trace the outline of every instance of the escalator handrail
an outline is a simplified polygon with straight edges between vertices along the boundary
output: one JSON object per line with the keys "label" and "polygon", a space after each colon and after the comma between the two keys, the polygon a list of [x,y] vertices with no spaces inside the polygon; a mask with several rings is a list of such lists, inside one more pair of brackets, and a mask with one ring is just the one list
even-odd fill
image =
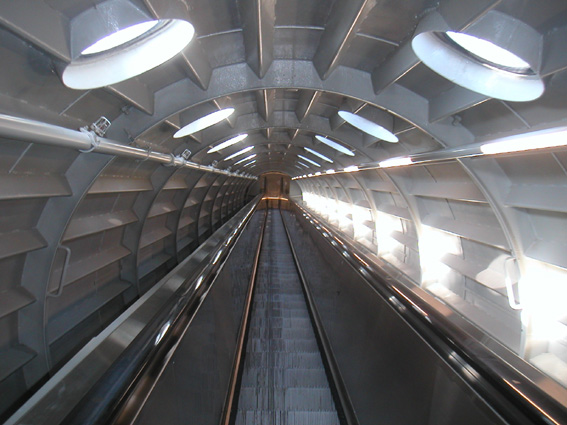
{"label": "escalator handrail", "polygon": [[[259,203],[261,197],[257,197],[218,230],[225,236],[220,238],[214,234],[196,251],[191,263],[183,262],[163,279],[167,279],[178,269],[191,265],[190,274],[172,296],[161,306],[159,310],[132,341],[86,393],[75,407],[58,423],[84,425],[91,425],[97,423],[107,423],[151,357],[161,347],[167,343],[169,329],[173,328],[175,323],[191,303],[197,302],[206,291],[207,286],[229,254]],[[220,231],[225,226],[225,232]],[[33,405],[29,410],[33,410]]]}
{"label": "escalator handrail", "polygon": [[[426,292],[417,288],[411,288],[400,282],[398,277],[391,276],[360,248],[354,244],[346,237],[317,218],[309,210],[295,202],[292,202],[299,212],[296,216],[309,222],[350,265],[413,327],[429,330],[429,336],[425,338],[458,375],[488,401],[501,406],[497,411],[513,423],[559,424],[567,423],[567,408],[558,401],[552,398],[527,376],[539,372],[496,341],[484,334],[484,338],[491,341],[491,348],[481,344],[479,340],[463,329],[463,327],[474,328],[477,334],[483,333],[465,319],[460,318],[458,326],[425,300]],[[498,354],[490,349],[496,347]],[[501,397],[505,400],[503,405]]]}

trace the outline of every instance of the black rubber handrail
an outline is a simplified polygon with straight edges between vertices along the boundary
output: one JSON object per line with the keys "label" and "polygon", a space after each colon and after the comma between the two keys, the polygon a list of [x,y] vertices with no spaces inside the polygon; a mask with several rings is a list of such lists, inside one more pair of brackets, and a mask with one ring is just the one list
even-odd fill
{"label": "black rubber handrail", "polygon": [[512,424],[541,424],[552,425],[567,424],[567,409],[551,397],[517,369],[449,320],[411,289],[396,278],[389,275],[359,248],[340,233],[319,220],[312,213],[296,203],[294,204],[298,211],[297,217],[306,221],[340,254],[344,257],[348,264],[422,336],[462,379],[466,382],[482,397],[506,420]]}

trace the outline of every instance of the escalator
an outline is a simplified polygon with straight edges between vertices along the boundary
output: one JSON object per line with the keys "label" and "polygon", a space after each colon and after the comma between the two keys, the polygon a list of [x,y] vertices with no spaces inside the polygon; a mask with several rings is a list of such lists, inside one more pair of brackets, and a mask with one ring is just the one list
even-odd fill
{"label": "escalator", "polygon": [[425,425],[474,424],[560,424],[567,415],[561,404],[536,391],[519,360],[494,344],[489,351],[465,333],[466,327],[448,321],[449,309],[438,313],[426,305],[423,292],[396,279],[380,276],[365,255],[297,205],[257,199],[232,219],[121,317],[23,406],[6,424],[123,425],[257,425],[318,425],[421,424]]}
{"label": "escalator", "polygon": [[338,417],[301,284],[279,210],[271,209],[268,214],[263,246],[261,251],[243,368],[236,415],[235,425],[262,424],[339,424]]}

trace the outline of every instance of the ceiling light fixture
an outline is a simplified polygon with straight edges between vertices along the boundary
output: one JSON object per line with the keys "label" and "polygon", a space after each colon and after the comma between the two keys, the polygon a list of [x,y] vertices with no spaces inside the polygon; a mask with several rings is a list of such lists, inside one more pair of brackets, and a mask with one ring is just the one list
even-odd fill
{"label": "ceiling light fixture", "polygon": [[226,108],[221,110],[213,112],[198,119],[185,126],[176,132],[173,136],[175,138],[181,138],[202,130],[218,123],[225,119],[233,113],[235,109],[233,108]]}
{"label": "ceiling light fixture", "polygon": [[503,48],[498,46],[491,42],[468,34],[458,32],[448,31],[444,34],[451,40],[465,50],[469,52],[487,63],[495,64],[499,67],[506,69],[520,70],[525,72],[530,70],[530,65],[518,56]]}
{"label": "ceiling light fixture", "polygon": [[[435,72],[460,86],[489,97],[510,101],[529,101],[537,99],[543,94],[545,87],[543,81],[524,59],[490,41],[467,34],[454,32],[440,32],[430,31],[420,33],[413,38],[411,44],[414,52],[423,63]],[[504,30],[499,28],[500,33]]]}
{"label": "ceiling light fixture", "polygon": [[221,143],[218,145],[208,150],[207,153],[213,153],[219,151],[237,143],[245,139],[248,135],[247,133],[244,133],[233,137],[226,141]]}
{"label": "ceiling light fixture", "polygon": [[314,161],[302,155],[297,155],[297,156],[305,161],[306,161],[316,166],[317,167],[321,167],[321,165]]}
{"label": "ceiling light fixture", "polygon": [[84,49],[81,53],[81,55],[87,55],[94,54],[109,50],[129,42],[141,36],[155,27],[160,21],[155,20],[153,21],[148,21],[133,25],[113,33],[99,40],[90,46]]}
{"label": "ceiling light fixture", "polygon": [[82,50],[80,54],[67,65],[62,74],[62,81],[69,88],[81,90],[86,90],[108,86],[134,77],[152,69],[164,63],[182,51],[192,39],[194,35],[194,27],[187,21],[176,19],[147,21],[122,29],[103,38]]}
{"label": "ceiling light fixture", "polygon": [[344,172],[354,172],[359,171],[359,167],[355,165],[347,167],[344,170]]}
{"label": "ceiling light fixture", "polygon": [[304,147],[304,151],[305,150],[310,153],[311,153],[328,162],[333,163],[333,160],[314,150],[307,147]]}
{"label": "ceiling light fixture", "polygon": [[335,170],[333,169],[328,169],[330,170],[326,170],[326,174],[334,174],[335,172]]}
{"label": "ceiling light fixture", "polygon": [[309,169],[310,167],[310,166],[300,161],[297,162],[297,163],[302,166]]}
{"label": "ceiling light fixture", "polygon": [[247,147],[235,153],[230,155],[227,157],[222,160],[224,161],[228,161],[241,155],[247,152],[248,152],[254,148],[253,144],[252,146]]}
{"label": "ceiling light fixture", "polygon": [[379,162],[378,164],[380,168],[387,168],[392,167],[409,165],[413,163],[412,159],[409,157],[401,157],[397,158],[390,158],[390,159]]}
{"label": "ceiling light fixture", "polygon": [[350,150],[339,144],[323,136],[317,135],[316,134],[315,138],[322,143],[323,143],[332,148],[346,155],[350,156],[354,156],[354,153]]}
{"label": "ceiling light fixture", "polygon": [[483,154],[498,154],[515,152],[556,147],[567,146],[567,127],[563,127],[547,130],[539,131],[512,136],[481,145],[480,149]]}
{"label": "ceiling light fixture", "polygon": [[350,112],[341,110],[337,113],[341,118],[354,127],[372,136],[390,143],[396,143],[399,141],[397,137],[393,133],[381,126],[367,119],[357,115]]}
{"label": "ceiling light fixture", "polygon": [[238,165],[239,164],[247,161],[251,159],[256,157],[257,155],[255,154],[253,154],[236,162],[234,165]]}

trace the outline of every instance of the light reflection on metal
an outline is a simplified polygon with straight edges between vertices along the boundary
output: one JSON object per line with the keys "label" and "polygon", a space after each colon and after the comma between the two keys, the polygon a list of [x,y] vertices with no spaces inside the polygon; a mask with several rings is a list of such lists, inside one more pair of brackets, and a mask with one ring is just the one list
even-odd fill
{"label": "light reflection on metal", "polygon": [[529,403],[533,406],[555,425],[560,425],[560,422],[558,422],[552,418],[549,414],[542,409],[527,396],[512,383],[504,378],[504,382],[505,382],[516,392]]}
{"label": "light reflection on metal", "polygon": [[154,344],[156,347],[163,338],[169,329],[171,325],[171,323],[169,320],[160,330],[154,342]]}

